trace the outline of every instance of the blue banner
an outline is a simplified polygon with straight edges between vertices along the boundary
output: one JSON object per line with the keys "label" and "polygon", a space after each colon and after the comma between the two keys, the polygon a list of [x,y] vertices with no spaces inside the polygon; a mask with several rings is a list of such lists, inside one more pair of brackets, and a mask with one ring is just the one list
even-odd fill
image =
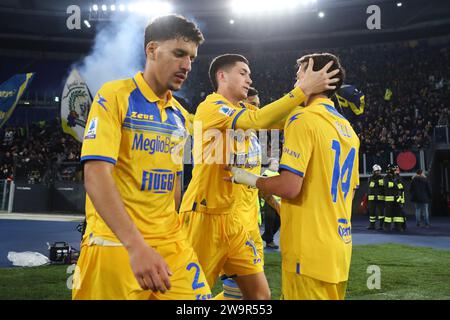
{"label": "blue banner", "polygon": [[19,74],[12,77],[0,85],[0,128],[6,123],[13,112],[19,100],[27,88],[31,81],[35,73],[28,73],[26,74]]}

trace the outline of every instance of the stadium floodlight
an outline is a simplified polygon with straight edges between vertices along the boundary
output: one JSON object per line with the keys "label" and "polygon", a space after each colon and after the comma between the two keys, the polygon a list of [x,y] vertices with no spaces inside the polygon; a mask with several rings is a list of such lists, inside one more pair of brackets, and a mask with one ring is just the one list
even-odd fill
{"label": "stadium floodlight", "polygon": [[116,7],[113,3],[110,7],[110,10],[114,12],[115,10],[116,12]]}
{"label": "stadium floodlight", "polygon": [[107,5],[104,4],[101,6],[102,10],[103,11],[107,11]]}
{"label": "stadium floodlight", "polygon": [[229,22],[230,24],[234,24],[236,22],[232,19],[230,19]]}
{"label": "stadium floodlight", "polygon": [[94,11],[98,11],[98,6],[99,5],[95,4],[92,6],[92,10]]}
{"label": "stadium floodlight", "polygon": [[119,6],[119,10],[122,12],[126,11],[125,10],[125,5],[121,4]]}
{"label": "stadium floodlight", "polygon": [[302,6],[306,7],[307,6],[315,4],[316,0],[256,0],[248,0],[244,1],[240,0],[231,0],[230,4],[231,8],[235,13],[240,14],[245,14],[264,13],[268,14],[278,12],[291,12]]}
{"label": "stadium floodlight", "polygon": [[128,6],[128,11],[133,12],[134,12],[135,8],[134,5],[130,4]]}
{"label": "stadium floodlight", "polygon": [[[59,97],[57,96],[55,96],[54,100],[55,102],[59,102]],[[85,21],[86,21],[86,20],[85,19]]]}
{"label": "stadium floodlight", "polygon": [[84,24],[89,28],[91,28],[91,26],[88,20],[84,20]]}
{"label": "stadium floodlight", "polygon": [[398,2],[397,5],[397,7],[401,7],[402,6],[402,2]]}
{"label": "stadium floodlight", "polygon": [[318,13],[318,17],[320,18],[324,18],[325,17],[325,13],[321,11],[321,12]]}
{"label": "stadium floodlight", "polygon": [[302,0],[300,1],[303,6],[305,6],[313,4],[317,2],[317,0]]}

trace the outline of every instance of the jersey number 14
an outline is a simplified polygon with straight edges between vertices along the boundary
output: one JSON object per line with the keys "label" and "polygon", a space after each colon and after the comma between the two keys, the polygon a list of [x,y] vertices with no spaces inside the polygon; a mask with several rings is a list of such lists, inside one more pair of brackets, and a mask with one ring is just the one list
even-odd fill
{"label": "jersey number 14", "polygon": [[338,189],[338,184],[341,183],[341,189],[344,195],[344,200],[349,192],[354,162],[356,152],[355,148],[351,148],[349,152],[345,157],[344,162],[341,167],[340,160],[341,150],[341,146],[340,142],[336,140],[332,140],[332,148],[335,152],[332,180],[331,187],[331,191],[332,199],[334,203],[337,201]]}

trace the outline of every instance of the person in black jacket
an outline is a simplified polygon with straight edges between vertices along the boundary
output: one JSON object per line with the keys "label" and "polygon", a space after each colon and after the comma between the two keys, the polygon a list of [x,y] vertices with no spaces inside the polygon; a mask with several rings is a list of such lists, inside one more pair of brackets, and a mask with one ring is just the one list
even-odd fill
{"label": "person in black jacket", "polygon": [[406,230],[406,219],[405,214],[403,210],[403,206],[405,201],[404,190],[404,186],[402,180],[400,176],[400,170],[398,165],[393,164],[389,164],[386,171],[386,175],[383,182],[384,188],[385,214],[383,228],[386,231],[391,231],[391,226],[394,222],[394,227],[396,231],[402,232]]}
{"label": "person in black jacket", "polygon": [[429,216],[428,205],[431,199],[431,191],[427,179],[423,173],[424,172],[420,169],[416,171],[416,176],[413,177],[411,182],[410,189],[411,200],[415,205],[416,225],[420,227],[421,216],[421,212],[423,215],[426,229],[430,226]]}
{"label": "person in black jacket", "polygon": [[379,230],[383,230],[384,214],[384,182],[384,178],[381,174],[382,167],[377,164],[373,165],[373,175],[369,178],[368,199],[369,225],[367,229],[371,230],[375,230],[375,226],[377,219],[379,222]]}

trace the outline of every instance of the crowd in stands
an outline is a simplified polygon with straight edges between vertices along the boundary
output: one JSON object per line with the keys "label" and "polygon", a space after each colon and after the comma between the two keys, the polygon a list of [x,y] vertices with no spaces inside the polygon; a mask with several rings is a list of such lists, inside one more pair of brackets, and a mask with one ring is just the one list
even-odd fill
{"label": "crowd in stands", "polygon": [[[78,178],[78,172],[81,144],[69,135],[63,133],[60,127],[60,122],[56,119],[52,121],[28,125],[28,128],[22,127],[7,127],[0,131],[1,146],[0,147],[0,160],[1,166],[0,179],[26,180],[30,183],[48,182],[53,179],[73,181]],[[64,162],[68,164],[63,166]]]}
{"label": "crowd in stands", "polygon": [[[408,42],[323,50],[318,52],[328,51],[339,56],[346,71],[346,83],[355,85],[365,93],[366,107],[363,116],[357,117],[344,110],[344,115],[348,116],[360,138],[362,153],[377,154],[388,153],[392,151],[415,150],[426,148],[431,141],[434,126],[441,124],[448,124],[450,110],[447,99],[450,95],[450,54],[448,45],[430,47],[425,43],[412,41]],[[296,60],[304,54],[311,53],[312,49],[304,52],[283,52],[246,55],[250,62],[253,84],[259,91],[262,105],[274,101],[292,89],[297,68]],[[187,84],[186,96],[194,107],[212,90],[207,76],[209,63],[212,57],[200,58],[194,67]],[[386,95],[387,90],[392,93]]]}
{"label": "crowd in stands", "polygon": [[[448,125],[450,110],[448,102],[450,95],[450,50],[448,44],[430,47],[427,43],[416,41],[324,50],[338,55],[346,71],[347,77],[345,83],[354,85],[365,93],[366,107],[363,115],[356,116],[344,110],[344,115],[349,117],[361,141],[361,153],[379,157],[394,152],[427,148],[431,142],[434,126],[439,125]],[[55,163],[79,161],[80,144],[70,136],[62,133],[59,122],[55,120],[44,125],[32,124],[27,129],[4,127],[0,132],[0,180],[10,177],[39,181],[45,178],[46,171]],[[259,91],[262,105],[274,101],[292,89],[297,68],[296,60],[301,56],[315,50],[301,51],[246,54],[250,62],[253,84]],[[188,79],[182,91],[177,94],[182,96],[189,110],[194,113],[196,107],[212,90],[208,76],[208,68],[213,56],[200,56],[194,64]],[[78,169],[70,168],[58,173],[61,179],[70,180],[75,179]]]}

